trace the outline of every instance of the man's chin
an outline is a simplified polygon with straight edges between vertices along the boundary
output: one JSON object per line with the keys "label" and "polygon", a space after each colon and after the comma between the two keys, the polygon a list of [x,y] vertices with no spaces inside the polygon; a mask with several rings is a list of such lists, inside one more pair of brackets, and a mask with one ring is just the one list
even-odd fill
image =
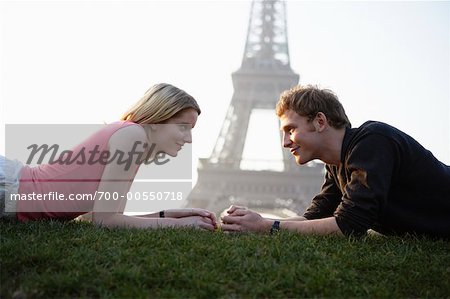
{"label": "man's chin", "polygon": [[302,161],[300,157],[301,156],[295,156],[296,164],[300,165],[304,165],[308,163],[310,161]]}

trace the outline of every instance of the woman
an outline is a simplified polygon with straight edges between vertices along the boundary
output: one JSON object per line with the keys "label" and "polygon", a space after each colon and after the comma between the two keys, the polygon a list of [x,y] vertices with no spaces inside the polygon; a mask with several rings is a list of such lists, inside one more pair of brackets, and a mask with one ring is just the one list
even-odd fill
{"label": "woman", "polygon": [[[191,130],[195,125],[201,111],[194,98],[182,90],[168,84],[158,84],[151,87],[139,101],[126,112],[120,121],[107,125],[70,151],[63,154],[55,161],[33,167],[0,157],[1,187],[2,217],[12,216],[20,221],[27,221],[48,218],[69,220],[88,212],[92,212],[92,221],[97,224],[109,227],[127,227],[146,228],[190,226],[213,231],[216,227],[216,219],[214,213],[201,209],[174,209],[143,216],[131,216],[123,214],[127,200],[127,194],[141,164],[157,158],[157,154],[164,153],[174,158],[185,143],[191,143]],[[61,195],[67,198],[72,194],[90,194],[96,200],[48,200],[36,200],[35,194],[48,195]],[[17,194],[24,198],[33,196],[33,200],[11,200],[11,194]],[[85,153],[92,153],[88,160]],[[114,200],[105,199],[113,196]]]}

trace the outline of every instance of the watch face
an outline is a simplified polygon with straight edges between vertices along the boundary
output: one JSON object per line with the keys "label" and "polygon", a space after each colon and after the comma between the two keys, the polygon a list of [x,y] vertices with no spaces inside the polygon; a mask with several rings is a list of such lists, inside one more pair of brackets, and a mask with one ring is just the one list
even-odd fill
{"label": "watch face", "polygon": [[274,221],[274,223],[272,225],[270,232],[272,234],[279,231],[280,229],[280,221],[276,220],[278,221]]}

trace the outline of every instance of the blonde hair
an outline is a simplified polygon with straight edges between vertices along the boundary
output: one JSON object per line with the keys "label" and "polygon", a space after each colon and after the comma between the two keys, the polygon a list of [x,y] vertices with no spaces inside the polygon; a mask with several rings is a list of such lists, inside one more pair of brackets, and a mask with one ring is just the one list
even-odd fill
{"label": "blonde hair", "polygon": [[199,115],[201,112],[199,106],[194,98],[183,90],[169,84],[164,83],[160,83],[149,88],[141,99],[129,109],[120,119],[130,121],[140,124],[151,124],[164,122],[183,110],[188,108],[192,108],[196,110]]}

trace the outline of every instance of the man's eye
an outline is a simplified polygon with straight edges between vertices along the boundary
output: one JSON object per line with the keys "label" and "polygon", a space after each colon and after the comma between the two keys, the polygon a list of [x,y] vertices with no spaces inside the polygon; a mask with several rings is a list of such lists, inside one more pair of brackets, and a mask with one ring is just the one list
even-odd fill
{"label": "man's eye", "polygon": [[294,130],[293,128],[292,128],[288,130],[289,134],[293,134]]}

